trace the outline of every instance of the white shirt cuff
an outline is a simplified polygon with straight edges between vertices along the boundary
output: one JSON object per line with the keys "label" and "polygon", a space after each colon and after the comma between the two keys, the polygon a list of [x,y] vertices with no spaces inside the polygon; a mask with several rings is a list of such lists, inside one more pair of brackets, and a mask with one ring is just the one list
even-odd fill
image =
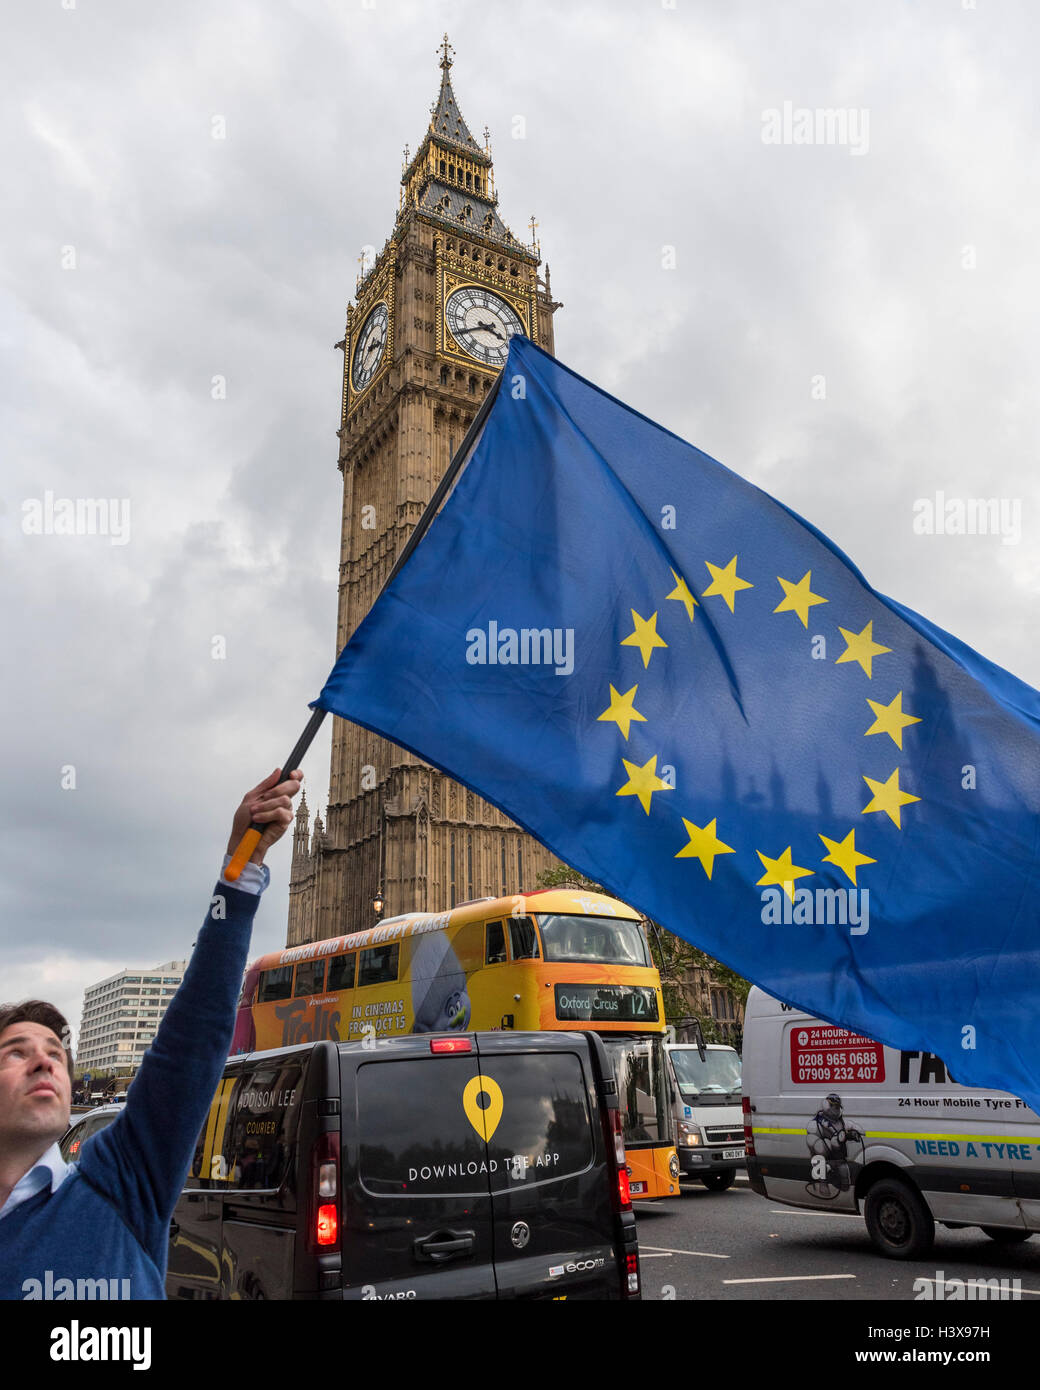
{"label": "white shirt cuff", "polygon": [[[255,865],[248,861],[243,868],[239,877],[231,886],[259,896],[270,883],[270,871],[266,865]],[[225,854],[220,877],[222,881],[227,881],[223,879],[224,872],[231,861],[231,855]]]}

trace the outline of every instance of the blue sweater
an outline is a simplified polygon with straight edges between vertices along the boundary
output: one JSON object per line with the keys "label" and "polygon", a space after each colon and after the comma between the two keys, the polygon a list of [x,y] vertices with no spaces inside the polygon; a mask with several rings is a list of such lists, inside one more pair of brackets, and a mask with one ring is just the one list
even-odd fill
{"label": "blue sweater", "polygon": [[213,897],[224,899],[224,920],[206,917],[187,970],[128,1093],[123,1114],[83,1144],[80,1160],[52,1193],[49,1184],[0,1220],[0,1299],[24,1299],[29,1278],[50,1289],[60,1279],[108,1281],[111,1296],[163,1300],[170,1218],[181,1192],[228,1053],[258,895],[218,882]]}

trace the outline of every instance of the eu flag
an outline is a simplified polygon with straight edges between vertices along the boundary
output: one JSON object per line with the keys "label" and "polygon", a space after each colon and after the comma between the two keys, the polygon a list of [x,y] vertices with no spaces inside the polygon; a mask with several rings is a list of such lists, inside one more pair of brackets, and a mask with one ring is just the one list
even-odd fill
{"label": "eu flag", "polygon": [[567,863],[786,1002],[898,1048],[938,1053],[959,1082],[1009,1090],[1040,1112],[1037,979],[1040,947],[1040,695],[919,615],[876,593],[846,556],[807,522],[715,461],[587,382],[523,338],[513,338],[500,390],[467,467],[431,528],[345,647],[316,705],[363,725],[413,751],[498,806]]}

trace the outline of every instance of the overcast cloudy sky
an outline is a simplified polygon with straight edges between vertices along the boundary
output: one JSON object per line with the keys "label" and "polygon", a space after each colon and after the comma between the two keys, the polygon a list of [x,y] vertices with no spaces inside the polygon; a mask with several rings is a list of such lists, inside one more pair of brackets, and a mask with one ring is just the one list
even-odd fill
{"label": "overcast cloudy sky", "polygon": [[[333,661],[341,481],[336,466],[344,318],[362,245],[381,246],[396,216],[402,147],[420,142],[439,83],[436,49],[445,28],[455,46],[454,91],[475,135],[490,126],[502,215],[518,236],[536,213],[557,299],[557,353],[566,363],[772,492],[843,546],[874,584],[1038,685],[1037,423],[1040,202],[1035,64],[1039,26],[1031,0],[789,0],[560,3],[448,0],[178,0],[7,0],[0,72],[0,139],[7,205],[2,227],[3,483],[0,499],[6,824],[0,847],[4,999],[42,992],[79,1022],[83,987],[114,971],[185,955],[201,921],[238,799],[288,752]],[[914,502],[937,494],[1020,502],[1019,537],[915,535]],[[25,518],[46,496],[129,500],[130,538],[25,533]],[[771,121],[786,108],[845,112],[846,143],[774,143]],[[289,839],[270,856],[273,880],[253,933],[257,951],[285,941]],[[329,730],[305,762],[312,806],[327,797]]]}

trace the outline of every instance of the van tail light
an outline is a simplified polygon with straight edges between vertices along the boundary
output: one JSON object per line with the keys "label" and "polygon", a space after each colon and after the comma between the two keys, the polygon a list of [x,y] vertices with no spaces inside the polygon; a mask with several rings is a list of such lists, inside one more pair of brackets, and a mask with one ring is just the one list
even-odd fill
{"label": "van tail light", "polygon": [[617,1109],[608,1111],[610,1122],[610,1144],[617,1176],[617,1203],[620,1210],[631,1210],[631,1199],[629,1179],[624,1146],[621,1112]]}
{"label": "van tail light", "polygon": [[742,1100],[742,1110],[746,1155],[750,1157],[756,1157],[752,1126],[750,1097],[743,1095]]}
{"label": "van tail light", "polygon": [[[602,1104],[601,1109],[608,1173],[612,1170],[614,1180],[610,1182],[612,1201],[616,1215],[618,1241],[617,1260],[621,1298],[637,1298],[641,1297],[637,1237],[632,1207],[628,1169],[625,1152],[622,1114],[615,1102],[614,1109]],[[603,1082],[603,1097],[617,1097],[616,1080],[610,1079]]]}
{"label": "van tail light", "polygon": [[314,1243],[318,1248],[328,1251],[338,1248],[340,1239],[340,1208],[338,1187],[340,1167],[340,1136],[338,1130],[319,1134],[312,1151],[312,1209],[314,1213]]}
{"label": "van tail light", "polygon": [[322,1247],[335,1246],[338,1242],[338,1226],[337,1209],[334,1203],[320,1205],[318,1209],[316,1228],[316,1244]]}

